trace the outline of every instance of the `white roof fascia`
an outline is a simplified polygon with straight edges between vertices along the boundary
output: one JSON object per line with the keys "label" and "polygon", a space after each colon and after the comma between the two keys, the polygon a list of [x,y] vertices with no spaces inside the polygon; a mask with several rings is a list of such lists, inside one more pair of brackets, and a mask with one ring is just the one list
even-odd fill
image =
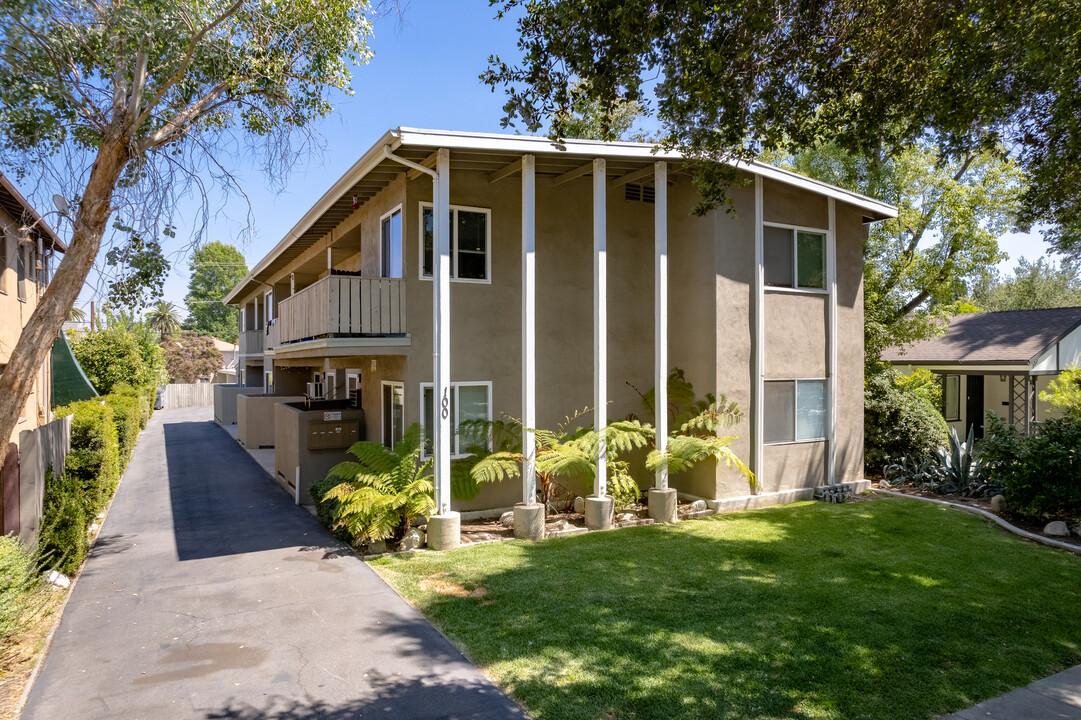
{"label": "white roof fascia", "polygon": [[[543,153],[585,157],[631,158],[651,161],[662,160],[680,161],[684,156],[679,152],[660,149],[657,145],[629,142],[608,142],[591,140],[565,139],[560,147],[547,137],[521,136],[399,127],[388,131],[314,204],[276,246],[222,299],[226,305],[237,299],[238,290],[246,285],[296,239],[300,236],[348,190],[385,159],[383,148],[388,144],[392,151],[404,146],[443,147],[450,149],[523,153]],[[764,163],[739,161],[730,164],[739,169],[832,198],[887,218],[897,218],[897,209],[886,203]]]}
{"label": "white roof fascia", "polygon": [[384,145],[391,144],[393,150],[398,144],[394,132],[388,131],[344,174],[323,195],[302,217],[277,245],[258,262],[252,269],[224,298],[222,302],[228,304],[235,300],[239,289],[245,286],[284,250],[297,239],[355,184],[385,159],[383,153]]}
{"label": "white roof fascia", "polygon": [[[680,152],[659,150],[657,145],[628,142],[607,142],[591,140],[564,139],[562,149],[546,137],[505,135],[434,130],[400,127],[396,133],[403,145],[437,146],[458,149],[564,154],[568,156],[594,157],[598,155],[649,160],[680,160],[684,157]],[[729,165],[786,184],[802,188],[890,218],[897,218],[897,209],[893,206],[875,199],[777,167],[755,161],[736,161]]]}

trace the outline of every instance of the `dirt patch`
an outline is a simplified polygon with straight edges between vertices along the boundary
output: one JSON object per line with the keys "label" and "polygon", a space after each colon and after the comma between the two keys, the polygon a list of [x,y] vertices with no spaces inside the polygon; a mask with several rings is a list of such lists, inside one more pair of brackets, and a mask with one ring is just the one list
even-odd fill
{"label": "dirt patch", "polygon": [[11,638],[0,650],[0,720],[14,720],[17,716],[17,707],[23,693],[56,619],[56,613],[63,603],[66,591],[45,587],[42,591],[42,605],[19,635]]}
{"label": "dirt patch", "polygon": [[440,572],[428,577],[420,581],[419,587],[426,590],[430,590],[440,594],[463,598],[472,598],[477,599],[485,597],[488,591],[482,587],[478,587],[472,590],[469,590],[459,583],[446,579],[447,573]]}

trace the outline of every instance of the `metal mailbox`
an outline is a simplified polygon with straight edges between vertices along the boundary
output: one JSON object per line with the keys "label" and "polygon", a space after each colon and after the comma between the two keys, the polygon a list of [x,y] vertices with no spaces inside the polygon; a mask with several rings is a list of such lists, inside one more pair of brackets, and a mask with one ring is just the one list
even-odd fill
{"label": "metal mailbox", "polygon": [[342,421],[320,422],[313,421],[308,423],[307,436],[307,449],[314,450],[347,448],[360,439],[360,423],[356,421]]}

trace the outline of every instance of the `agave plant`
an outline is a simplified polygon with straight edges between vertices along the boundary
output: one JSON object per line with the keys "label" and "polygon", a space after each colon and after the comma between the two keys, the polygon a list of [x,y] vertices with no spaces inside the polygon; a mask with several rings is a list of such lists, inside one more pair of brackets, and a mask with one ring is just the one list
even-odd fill
{"label": "agave plant", "polygon": [[646,463],[648,469],[654,471],[665,465],[672,474],[687,470],[703,460],[713,459],[739,471],[747,480],[752,491],[759,486],[758,479],[746,464],[728,446],[739,436],[733,435],[723,436],[718,434],[719,430],[739,423],[743,418],[735,402],[727,402],[723,395],[719,401],[709,401],[699,412],[670,433],[663,453],[656,449],[649,453]]}
{"label": "agave plant", "polygon": [[344,529],[354,538],[373,541],[388,538],[409,530],[411,518],[429,515],[434,510],[432,460],[421,461],[421,432],[419,424],[413,423],[392,450],[376,442],[362,441],[353,444],[348,451],[357,460],[342,462],[332,468],[322,485],[332,485],[321,494],[321,500],[335,529]]}
{"label": "agave plant", "polygon": [[948,437],[949,447],[937,450],[944,492],[961,492],[978,480],[983,470],[973,454],[974,443],[974,426],[970,426],[965,443],[960,442],[955,428],[951,426]]}

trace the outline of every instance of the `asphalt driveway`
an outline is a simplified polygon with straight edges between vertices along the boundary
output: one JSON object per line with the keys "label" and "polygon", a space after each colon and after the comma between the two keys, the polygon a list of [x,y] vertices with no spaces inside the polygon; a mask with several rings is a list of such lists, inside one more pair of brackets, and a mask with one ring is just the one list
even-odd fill
{"label": "asphalt driveway", "polygon": [[262,470],[213,420],[210,407],[158,412],[144,431],[100,536],[78,582],[22,717],[28,720],[52,720],[65,717],[151,720],[155,718],[321,718],[482,719],[524,718],[519,709],[416,612],[271,481]]}

